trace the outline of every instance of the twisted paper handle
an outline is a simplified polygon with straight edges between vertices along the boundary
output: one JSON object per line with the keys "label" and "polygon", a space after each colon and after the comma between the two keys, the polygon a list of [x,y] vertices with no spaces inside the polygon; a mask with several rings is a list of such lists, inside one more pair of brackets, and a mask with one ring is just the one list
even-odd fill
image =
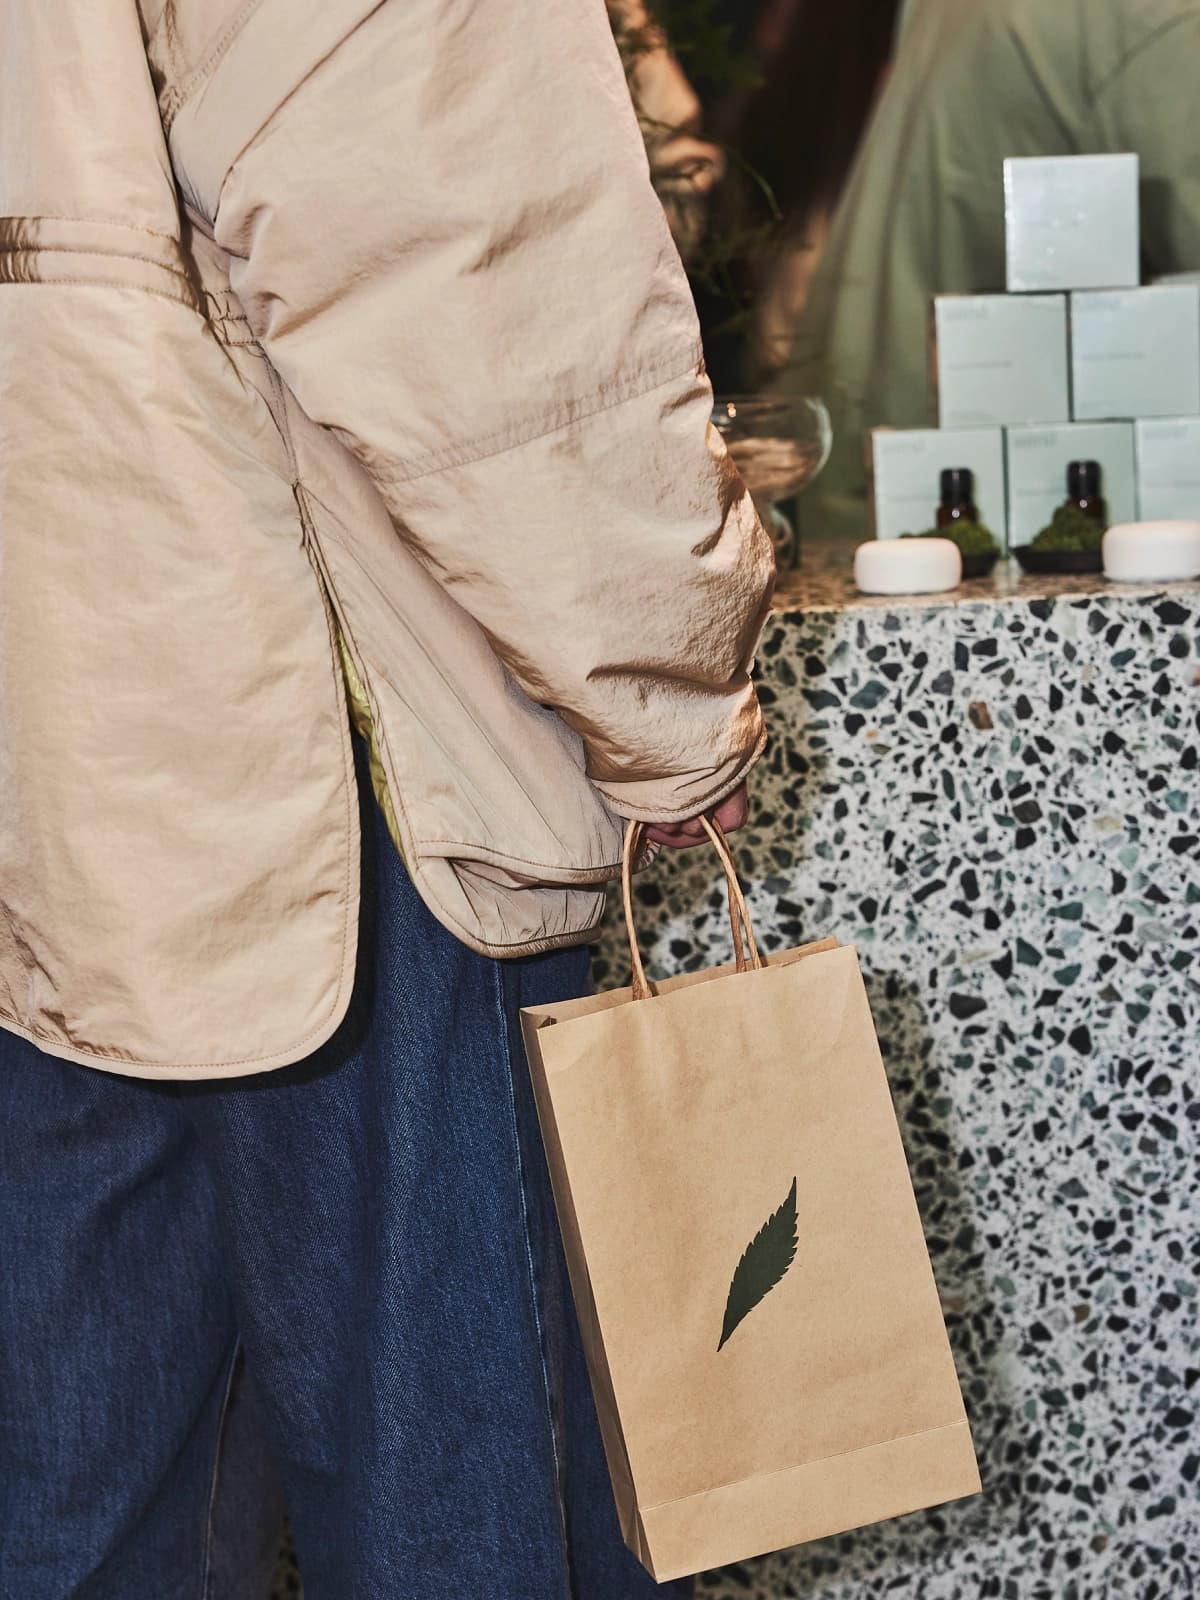
{"label": "twisted paper handle", "polygon": [[[718,823],[702,816],[700,820],[717,852],[726,877],[735,959],[738,971],[761,970],[765,964],[758,950],[746,901],[737,877],[736,869],[726,838]],[[632,865],[646,825],[635,821],[628,824],[625,836],[622,864],[622,888],[625,922],[631,957],[633,998],[637,1000],[651,998],[651,993],[639,947],[633,913],[632,894]]]}

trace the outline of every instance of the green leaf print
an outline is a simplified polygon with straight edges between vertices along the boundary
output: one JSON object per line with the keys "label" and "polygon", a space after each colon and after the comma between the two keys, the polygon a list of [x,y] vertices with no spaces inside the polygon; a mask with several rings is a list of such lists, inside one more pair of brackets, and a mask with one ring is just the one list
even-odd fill
{"label": "green leaf print", "polygon": [[797,1180],[793,1179],[791,1189],[784,1203],[769,1217],[744,1251],[731,1281],[718,1351],[723,1347],[742,1320],[783,1278],[795,1258],[797,1247]]}

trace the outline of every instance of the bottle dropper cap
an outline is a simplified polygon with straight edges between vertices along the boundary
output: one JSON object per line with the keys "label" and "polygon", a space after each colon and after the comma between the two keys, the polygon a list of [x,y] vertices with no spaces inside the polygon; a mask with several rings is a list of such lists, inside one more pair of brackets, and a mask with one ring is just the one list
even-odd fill
{"label": "bottle dropper cap", "polygon": [[943,469],[940,475],[941,504],[948,508],[971,503],[973,490],[973,474],[970,469],[963,467]]}
{"label": "bottle dropper cap", "polygon": [[1100,464],[1092,459],[1069,462],[1067,475],[1068,493],[1070,499],[1075,500],[1098,498],[1100,494],[1101,476]]}

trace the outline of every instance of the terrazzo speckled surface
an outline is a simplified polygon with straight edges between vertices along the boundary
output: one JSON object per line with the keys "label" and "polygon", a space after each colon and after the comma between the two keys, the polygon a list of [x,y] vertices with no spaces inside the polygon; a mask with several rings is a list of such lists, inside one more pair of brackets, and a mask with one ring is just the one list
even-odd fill
{"label": "terrazzo speckled surface", "polygon": [[[1100,578],[1017,583],[1010,573],[931,600],[861,602],[835,564],[823,557],[784,585],[759,658],[772,735],[737,852],[761,939],[772,950],[833,933],[860,951],[983,1472],[984,1496],[727,1569],[700,1584],[700,1600],[1182,1600],[1200,1596],[1200,1235],[1200,584],[1153,591],[1107,588]],[[662,974],[728,960],[728,927],[710,860],[692,851],[658,865],[636,888],[650,970]],[[598,983],[624,982],[628,964],[614,917],[597,954]]]}
{"label": "terrazzo speckled surface", "polygon": [[[859,602],[836,572],[786,586],[779,614],[762,642],[761,673],[773,739],[737,851],[758,928],[770,949],[833,933],[860,950],[979,1454],[984,1496],[734,1568],[702,1586],[703,1600],[976,1600],[1180,1600],[1200,1593],[1200,1333],[1197,1326],[1200,1090],[1200,586],[1114,591],[1099,579],[978,583],[946,601]],[[709,861],[696,852],[657,868],[636,889],[652,965],[660,973],[728,959],[728,927]],[[627,961],[614,923],[597,961],[600,982],[622,981]]]}

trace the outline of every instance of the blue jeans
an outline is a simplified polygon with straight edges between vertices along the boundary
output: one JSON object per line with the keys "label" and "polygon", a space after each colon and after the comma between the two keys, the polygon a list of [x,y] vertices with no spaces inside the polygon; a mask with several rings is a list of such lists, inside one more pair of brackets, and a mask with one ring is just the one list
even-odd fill
{"label": "blue jeans", "polygon": [[517,1022],[518,1008],[584,992],[588,957],[578,949],[505,964],[477,956],[444,932],[418,900],[371,806],[365,822],[362,948],[355,1001],[338,1035],[309,1060],[275,1073],[221,1083],[165,1084],[118,1078],[51,1058],[0,1032],[0,1598],[8,1600],[261,1600],[279,1520],[275,1473],[282,1481],[309,1600],[627,1600],[691,1594],[691,1583],[656,1586],[621,1543],[569,1293]]}

